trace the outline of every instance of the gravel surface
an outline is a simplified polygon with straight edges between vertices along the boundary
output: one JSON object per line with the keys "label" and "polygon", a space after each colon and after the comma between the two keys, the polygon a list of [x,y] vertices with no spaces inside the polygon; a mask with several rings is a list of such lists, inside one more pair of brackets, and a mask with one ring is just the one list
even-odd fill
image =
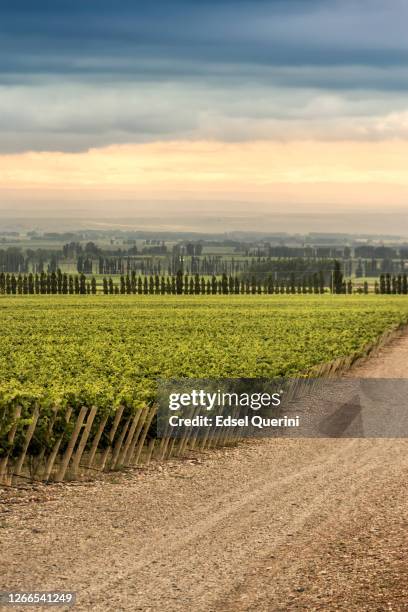
{"label": "gravel surface", "polygon": [[[3,490],[0,494],[0,590],[76,590],[78,610],[100,611],[255,611],[320,610],[359,611],[408,610],[408,508],[407,504],[408,440],[353,439],[283,440],[244,442],[237,447],[191,454],[189,458],[111,476],[100,482],[29,487],[25,490]],[[354,370],[354,376],[408,377],[408,335],[404,335]]]}

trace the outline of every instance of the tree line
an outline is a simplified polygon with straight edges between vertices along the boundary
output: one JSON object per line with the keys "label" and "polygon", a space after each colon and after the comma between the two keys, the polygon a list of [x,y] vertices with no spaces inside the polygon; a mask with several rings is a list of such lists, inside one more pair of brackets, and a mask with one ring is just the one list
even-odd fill
{"label": "tree line", "polygon": [[[253,276],[244,278],[223,274],[220,278],[215,276],[205,277],[197,274],[191,275],[178,271],[176,275],[138,275],[134,272],[126,275],[121,275],[118,282],[110,277],[103,277],[101,288],[98,288],[95,276],[88,277],[84,274],[68,274],[61,271],[23,274],[0,273],[0,294],[12,295],[19,294],[72,294],[81,295],[102,293],[106,295],[118,294],[161,295],[199,295],[234,294],[238,295],[259,294],[324,294],[327,290],[335,294],[369,293],[369,285],[365,281],[362,287],[355,288],[351,280],[345,281],[339,266],[335,266],[329,286],[325,280],[324,272],[320,271],[304,277],[296,277],[293,272],[287,279],[275,279],[270,275],[262,281]],[[383,274],[373,287],[376,294],[408,294],[408,285],[407,274],[397,275]]]}
{"label": "tree line", "polygon": [[8,295],[19,294],[97,294],[97,283],[95,277],[89,279],[83,274],[78,275],[64,274],[59,270],[56,272],[47,272],[23,274],[5,273],[0,273],[0,293]]}

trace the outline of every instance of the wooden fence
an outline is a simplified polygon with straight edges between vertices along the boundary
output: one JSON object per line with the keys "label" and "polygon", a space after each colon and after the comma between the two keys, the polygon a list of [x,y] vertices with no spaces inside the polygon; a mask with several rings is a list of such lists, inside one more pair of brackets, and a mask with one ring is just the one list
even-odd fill
{"label": "wooden fence", "polygon": [[[17,405],[14,409],[12,424],[7,435],[7,450],[0,459],[0,484],[11,486],[28,479],[32,480],[60,482],[67,480],[76,480],[94,476],[100,473],[149,464],[152,458],[165,460],[173,456],[181,457],[190,450],[196,450],[236,443],[241,437],[238,428],[222,433],[210,430],[206,436],[198,438],[192,427],[186,429],[182,437],[172,437],[170,434],[160,438],[152,435],[151,426],[157,411],[157,406],[143,408],[127,417],[123,406],[119,406],[112,419],[107,416],[102,419],[97,427],[92,427],[97,413],[97,406],[83,407],[74,414],[73,408],[67,408],[64,415],[66,424],[72,430],[68,441],[61,450],[65,433],[61,431],[49,452],[42,450],[37,454],[33,454],[30,447],[39,420],[40,410],[35,406],[30,421],[21,431],[21,407]],[[16,456],[14,443],[18,426],[23,442]],[[48,424],[48,435],[52,435],[53,419]]]}

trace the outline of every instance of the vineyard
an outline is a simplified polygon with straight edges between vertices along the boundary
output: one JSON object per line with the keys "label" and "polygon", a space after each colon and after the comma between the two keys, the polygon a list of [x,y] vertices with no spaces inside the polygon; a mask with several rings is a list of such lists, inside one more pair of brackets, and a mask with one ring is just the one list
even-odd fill
{"label": "vineyard", "polygon": [[103,469],[135,464],[159,449],[162,456],[171,450],[155,440],[149,429],[154,413],[157,378],[178,377],[266,377],[314,373],[321,364],[360,355],[385,332],[408,322],[408,302],[405,296],[267,296],[123,296],[49,296],[1,297],[0,302],[1,326],[0,365],[0,478],[11,480],[8,472],[62,479],[72,466],[75,473],[86,464],[89,469]]}

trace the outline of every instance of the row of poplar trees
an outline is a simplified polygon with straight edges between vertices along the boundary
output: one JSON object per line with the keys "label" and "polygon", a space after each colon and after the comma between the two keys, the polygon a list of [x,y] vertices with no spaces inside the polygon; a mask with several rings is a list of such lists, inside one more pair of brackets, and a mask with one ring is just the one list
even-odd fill
{"label": "row of poplar trees", "polygon": [[[270,276],[261,282],[254,277],[243,279],[233,276],[223,275],[220,279],[214,276],[207,278],[198,275],[188,276],[179,271],[176,276],[166,276],[152,275],[148,276],[122,275],[118,284],[110,277],[104,277],[102,283],[102,293],[107,294],[205,295],[224,294],[323,294],[326,287],[323,272],[315,273],[307,277],[296,279],[293,273],[286,279],[274,279]],[[58,272],[34,274],[18,274],[0,273],[0,294],[96,294],[98,291],[95,277],[87,278],[84,274],[74,275]],[[374,292],[382,294],[408,294],[408,283],[406,274],[395,276],[381,275],[379,282],[375,283]],[[335,275],[332,280],[330,290],[337,294],[353,293],[352,281],[345,282],[342,276]],[[364,289],[359,292],[368,293],[368,283],[364,282]]]}
{"label": "row of poplar trees", "polygon": [[0,275],[0,293],[9,295],[18,294],[97,294],[97,285],[95,277],[89,279],[83,274],[77,275],[63,274],[59,269],[57,272],[34,274],[33,273],[16,275],[2,272]]}
{"label": "row of poplar trees", "polygon": [[120,277],[120,287],[115,286],[111,278],[103,278],[103,293],[108,294],[118,293],[125,294],[174,294],[178,295],[245,294],[301,293],[325,293],[325,282],[323,273],[317,273],[297,281],[293,273],[288,280],[274,280],[271,275],[264,281],[258,281],[255,276],[245,279],[241,279],[235,276],[228,276],[224,273],[220,279],[215,276],[207,278],[198,275],[188,276],[179,271],[175,276],[166,276],[153,275],[140,277],[135,274]]}
{"label": "row of poplar trees", "polygon": [[377,292],[384,294],[401,294],[408,295],[408,283],[407,274],[400,275],[382,274],[380,277],[380,282],[376,286]]}

